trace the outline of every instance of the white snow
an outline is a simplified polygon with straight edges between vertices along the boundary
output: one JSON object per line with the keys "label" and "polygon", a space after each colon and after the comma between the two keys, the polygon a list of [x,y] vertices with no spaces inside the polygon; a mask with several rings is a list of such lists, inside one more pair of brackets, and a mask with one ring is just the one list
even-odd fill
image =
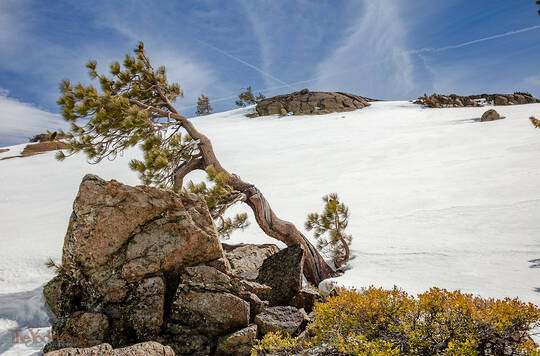
{"label": "white snow", "polygon": [[[377,102],[360,111],[316,116],[270,117],[250,119],[244,116],[252,107],[193,119],[194,124],[212,139],[217,156],[228,170],[257,185],[280,217],[290,220],[302,230],[307,213],[322,210],[322,196],[335,191],[350,208],[353,258],[347,272],[336,280],[340,284],[359,287],[373,285],[389,288],[396,284],[412,294],[422,292],[433,286],[456,289],[486,297],[516,297],[540,305],[540,271],[529,261],[540,258],[540,130],[534,128],[528,120],[529,115],[540,117],[540,103],[495,108],[505,120],[482,123],[478,121],[485,108],[427,109],[405,102]],[[45,328],[48,324],[40,289],[54,274],[43,266],[48,256],[60,261],[63,239],[80,180],[88,172],[129,184],[138,184],[138,178],[127,166],[128,161],[139,154],[138,150],[131,150],[115,161],[89,166],[83,156],[72,157],[61,163],[54,160],[54,153],[0,161],[0,353],[29,354],[39,351],[39,346],[12,345],[10,328]],[[247,231],[234,233],[231,242],[276,242],[262,234],[251,216],[252,225]],[[18,145],[0,156],[5,157],[20,151],[24,145]],[[238,206],[234,210],[250,212],[247,207]],[[202,179],[203,174],[195,174],[191,179]]]}

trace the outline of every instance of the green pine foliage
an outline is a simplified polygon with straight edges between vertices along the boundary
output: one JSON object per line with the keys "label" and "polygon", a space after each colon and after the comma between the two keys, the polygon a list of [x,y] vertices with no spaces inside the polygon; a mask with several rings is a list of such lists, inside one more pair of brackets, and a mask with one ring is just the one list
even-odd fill
{"label": "green pine foliage", "polygon": [[[144,45],[141,41],[134,51],[134,56],[126,55],[122,64],[115,62],[110,65],[110,75],[98,73],[97,61],[90,61],[87,65],[91,79],[98,80],[99,89],[91,85],[73,84],[68,80],[63,80],[60,86],[61,96],[58,100],[64,119],[71,124],[71,131],[66,138],[71,147],[67,150],[58,152],[57,159],[61,160],[78,152],[85,153],[90,163],[98,163],[106,158],[112,160],[126,149],[140,144],[143,154],[143,160],[133,159],[129,164],[130,168],[138,172],[141,180],[146,185],[153,185],[161,188],[181,190],[180,180],[176,180],[176,174],[187,167],[198,165],[201,159],[200,142],[183,133],[182,125],[170,116],[177,111],[172,105],[178,97],[183,97],[183,93],[178,84],[168,82],[165,66],[154,69],[144,51]],[[219,223],[221,235],[228,236],[234,229],[244,229],[247,225],[247,215],[240,214],[232,219],[223,218],[224,211],[240,199],[223,180],[223,175],[211,173],[208,179],[214,183],[214,187],[192,191],[206,199],[211,211],[218,207],[224,210],[211,214]],[[207,97],[203,95],[201,99],[206,100],[206,112],[212,111]]]}
{"label": "green pine foliage", "polygon": [[224,212],[232,205],[242,200],[244,197],[227,184],[228,180],[228,176],[222,172],[218,173],[212,165],[206,168],[207,180],[211,183],[209,187],[205,182],[194,183],[191,180],[184,189],[184,192],[193,193],[204,198],[212,216],[217,223],[217,229],[219,234],[222,239],[228,239],[233,231],[238,229],[243,230],[249,226],[248,217],[246,213],[235,214],[234,218],[227,217],[223,217]]}
{"label": "green pine foliage", "polygon": [[[154,70],[144,52],[144,46],[141,42],[135,52],[136,56],[126,55],[122,67],[117,61],[110,65],[110,76],[97,73],[97,61],[89,61],[87,65],[90,77],[99,81],[101,91],[91,85],[85,86],[78,82],[75,86],[68,80],[63,80],[60,86],[61,96],[58,100],[63,118],[71,124],[71,134],[68,140],[72,147],[68,155],[83,151],[91,163],[97,163],[106,158],[113,159],[127,148],[134,146],[150,137],[156,137],[150,146],[161,149],[175,139],[174,134],[168,136],[164,129],[167,125],[162,125],[163,116],[141,108],[147,106],[162,108],[168,104],[157,94],[159,90],[171,104],[183,93],[178,84],[168,84],[165,67]],[[67,156],[61,152],[56,157],[61,160]],[[156,163],[163,164],[161,159]],[[159,142],[161,147],[155,146]]]}
{"label": "green pine foliage", "polygon": [[323,253],[332,258],[337,268],[339,268],[349,260],[350,256],[349,246],[353,237],[345,232],[348,225],[349,213],[349,209],[345,204],[341,203],[337,194],[333,193],[323,197],[324,207],[322,214],[314,213],[309,214],[305,223],[305,228],[309,231],[313,230],[318,249]]}
{"label": "green pine foliage", "polygon": [[209,98],[203,94],[198,98],[197,103],[197,107],[196,114],[197,116],[208,115],[212,113],[213,109],[210,105],[209,100]]}
{"label": "green pine foliage", "polygon": [[266,98],[263,94],[259,92],[257,96],[254,96],[251,86],[250,86],[246,88],[241,88],[246,90],[238,95],[239,99],[239,100],[235,101],[235,104],[240,107],[244,107],[250,105],[256,104],[262,100]]}
{"label": "green pine foliage", "polygon": [[175,133],[165,137],[160,133],[146,138],[140,146],[142,148],[144,160],[140,160],[134,159],[129,162],[129,167],[139,173],[139,177],[144,185],[154,185],[164,189],[170,189],[174,186],[172,179],[176,169],[181,163],[189,161],[198,152],[198,141],[194,140],[187,134]]}
{"label": "green pine foliage", "polygon": [[531,116],[530,118],[529,118],[531,122],[535,127],[536,128],[540,128],[540,120],[536,119],[536,118]]}

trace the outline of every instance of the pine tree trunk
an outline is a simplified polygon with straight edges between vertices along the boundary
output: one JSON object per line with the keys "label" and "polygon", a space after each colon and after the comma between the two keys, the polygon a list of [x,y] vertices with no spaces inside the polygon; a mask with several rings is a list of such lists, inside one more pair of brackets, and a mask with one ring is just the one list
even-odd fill
{"label": "pine tree trunk", "polygon": [[288,246],[299,244],[303,247],[305,253],[304,268],[304,274],[307,280],[316,286],[325,279],[337,276],[337,272],[330,267],[316,249],[298,229],[290,222],[278,218],[261,192],[253,185],[243,181],[239,176],[229,173],[221,164],[215,155],[210,139],[198,131],[192,123],[184,116],[179,114],[176,109],[163,95],[162,97],[171,112],[144,104],[136,100],[130,99],[130,102],[145,109],[176,120],[192,138],[199,141],[200,157],[186,163],[184,167],[180,167],[174,178],[175,187],[181,187],[183,179],[189,172],[198,169],[204,169],[211,165],[219,172],[225,173],[229,179],[227,183],[233,188],[246,196],[246,202],[252,210],[258,224],[267,235],[283,242]]}
{"label": "pine tree trunk", "polygon": [[344,238],[340,237],[340,241],[343,245],[345,250],[345,256],[341,259],[340,260],[335,262],[336,267],[339,268],[349,260],[350,256],[350,249],[347,243]]}
{"label": "pine tree trunk", "polygon": [[[305,252],[304,273],[307,280],[316,286],[325,279],[337,276],[338,275],[325,261],[316,249],[298,229],[290,222],[278,218],[261,192],[253,185],[241,180],[239,176],[230,173],[225,169],[221,165],[214,153],[211,142],[205,135],[197,131],[191,122],[181,115],[170,115],[178,120],[186,130],[191,137],[200,141],[199,147],[202,155],[202,162],[200,166],[204,168],[213,165],[217,172],[225,172],[229,177],[228,184],[234,189],[246,195],[246,204],[250,206],[261,229],[269,236],[277,239],[283,242],[288,246],[299,244],[302,246]],[[182,176],[176,178],[176,184],[181,184],[183,177],[189,172],[183,172]]]}
{"label": "pine tree trunk", "polygon": [[316,249],[296,227],[290,222],[278,218],[275,214],[264,196],[254,185],[246,190],[240,190],[248,196],[246,203],[250,206],[255,216],[257,223],[266,234],[283,242],[288,246],[301,244],[305,252],[304,273],[307,280],[316,286],[323,280],[332,277],[337,276],[337,274],[325,261]]}

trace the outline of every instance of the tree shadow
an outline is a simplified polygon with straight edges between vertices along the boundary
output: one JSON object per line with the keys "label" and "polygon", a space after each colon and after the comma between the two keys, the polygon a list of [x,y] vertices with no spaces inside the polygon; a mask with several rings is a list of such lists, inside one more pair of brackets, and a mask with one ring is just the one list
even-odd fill
{"label": "tree shadow", "polygon": [[[451,121],[451,123],[456,124],[473,123],[477,123],[481,122],[481,117],[477,117],[479,118],[462,119],[456,120]],[[499,120],[506,119],[506,117],[505,116],[501,116]],[[485,122],[489,122],[491,121],[487,121]],[[496,120],[494,121],[499,121],[497,120]]]}

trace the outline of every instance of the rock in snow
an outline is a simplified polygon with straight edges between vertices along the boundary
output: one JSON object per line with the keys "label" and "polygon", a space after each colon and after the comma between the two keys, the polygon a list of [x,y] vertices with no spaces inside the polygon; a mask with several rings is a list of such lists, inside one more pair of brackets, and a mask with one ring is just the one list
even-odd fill
{"label": "rock in snow", "polygon": [[498,114],[496,110],[492,109],[490,109],[483,114],[480,121],[483,122],[488,121],[492,121],[501,119],[500,115]]}

